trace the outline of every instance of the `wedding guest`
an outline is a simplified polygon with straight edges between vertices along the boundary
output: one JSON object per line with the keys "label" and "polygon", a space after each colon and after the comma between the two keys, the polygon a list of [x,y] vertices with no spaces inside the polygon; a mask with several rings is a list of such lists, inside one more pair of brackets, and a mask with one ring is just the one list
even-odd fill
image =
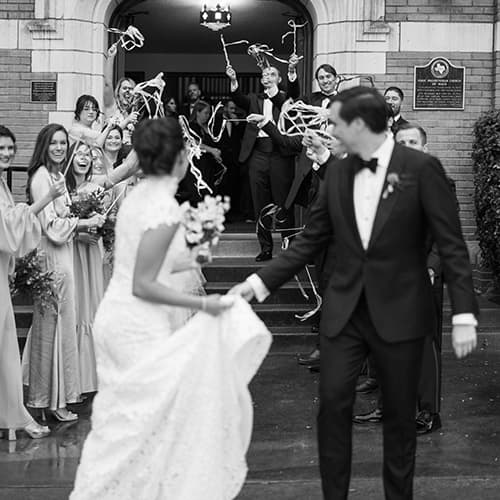
{"label": "wedding guest", "polygon": [[188,86],[187,90],[187,94],[186,101],[182,104],[181,114],[185,116],[189,121],[195,120],[194,109],[196,104],[202,100],[207,101],[202,95],[201,86],[196,82],[191,82]]}
{"label": "wedding guest", "polygon": [[[45,409],[50,410],[55,419],[62,421],[73,421],[79,417],[67,409],[67,404],[80,402],[81,391],[76,330],[73,251],[73,238],[77,230],[102,226],[104,221],[102,216],[96,215],[87,220],[81,220],[71,215],[69,207],[71,201],[67,192],[63,196],[56,199],[42,210],[38,215],[42,228],[42,236],[39,248],[44,257],[44,265],[47,271],[54,272],[56,277],[54,288],[56,299],[53,309],[42,311],[41,306],[35,301],[32,326],[29,333],[23,357],[25,381],[28,386],[27,405],[32,408],[40,409],[45,416]],[[56,124],[49,124],[40,131],[28,169],[27,195],[30,202],[35,204],[49,193],[53,184],[61,177],[61,172],[67,160],[68,142],[68,135],[63,126]]]}
{"label": "wedding guest", "polygon": [[71,142],[83,142],[95,147],[102,148],[103,144],[112,125],[110,121],[101,132],[93,128],[97,124],[100,114],[100,109],[97,100],[91,95],[83,94],[77,100],[74,113],[74,121],[68,132]]}
{"label": "wedding guest", "polygon": [[400,126],[409,122],[401,116],[401,106],[404,99],[404,94],[402,90],[398,87],[394,86],[390,86],[385,90],[384,95],[385,100],[389,103],[393,110],[393,122],[391,126],[391,131],[395,134]]}
{"label": "wedding guest", "polygon": [[50,433],[49,427],[39,425],[24,407],[23,400],[22,377],[16,327],[9,288],[9,275],[14,269],[14,257],[23,255],[36,248],[41,239],[41,227],[36,215],[65,191],[63,178],[56,182],[50,187],[46,195],[30,206],[24,203],[14,204],[13,198],[3,177],[3,172],[11,167],[16,151],[16,138],[8,128],[0,125],[0,402],[0,429],[8,429],[8,438],[12,440],[16,438],[15,431],[22,428],[32,439],[43,438]]}
{"label": "wedding guest", "polygon": [[[273,143],[269,137],[263,130],[259,130],[255,124],[248,123],[243,136],[239,160],[243,163],[247,161],[255,216],[256,221],[260,217],[262,209],[270,204],[283,205],[292,183],[294,174],[293,161],[293,153],[284,155],[279,149],[273,147]],[[235,70],[229,65],[226,69],[226,73],[231,83],[231,97],[238,107],[242,108],[248,114],[257,113],[262,114],[271,121],[278,122],[281,106],[288,97],[297,97],[300,91],[294,63],[289,65],[288,88],[288,94],[280,90],[278,86],[281,82],[281,75],[277,68],[270,66],[263,69],[261,81],[264,88],[264,93],[244,95],[241,91]],[[272,259],[273,245],[272,233],[258,224],[257,233],[261,250],[254,260],[260,262]],[[293,227],[293,212],[284,212],[284,222],[280,225],[284,231],[288,227]],[[277,95],[276,100],[270,100]]]}
{"label": "wedding guest", "polygon": [[328,107],[333,97],[337,94],[339,82],[340,80],[336,70],[332,65],[325,63],[318,67],[315,72],[315,78],[319,86],[320,90],[312,93],[308,101],[311,105],[326,108]]}
{"label": "wedding guest", "polygon": [[178,109],[177,102],[174,96],[167,96],[164,100],[165,105],[164,106],[165,116],[168,117],[172,117],[177,118],[178,116]]}
{"label": "wedding guest", "polygon": [[[76,232],[74,240],[74,274],[76,297],[76,329],[79,359],[81,390],[82,394],[89,393],[97,391],[97,380],[95,354],[92,327],[95,313],[104,293],[103,250],[102,238],[89,230],[82,228]],[[71,165],[66,175],[66,182],[69,193],[73,200],[78,200],[92,193],[98,193],[103,189],[97,184],[92,181],[92,157],[90,148],[85,144],[80,144],[77,148]]]}
{"label": "wedding guest", "polygon": [[138,119],[138,113],[133,110],[133,91],[136,85],[133,79],[127,77],[123,77],[118,80],[115,88],[113,88],[113,80],[114,62],[117,52],[117,47],[114,43],[108,50],[108,56],[105,64],[104,75],[104,100],[105,116],[106,120],[119,125],[124,132],[124,143],[130,145],[132,133],[135,125]]}
{"label": "wedding guest", "polygon": [[[200,171],[203,179],[210,188],[214,191],[216,190],[216,181],[222,170],[222,160],[221,151],[211,137],[208,131],[208,122],[211,115],[211,105],[204,101],[198,101],[194,106],[192,115],[194,117],[190,124],[191,129],[199,136],[202,142],[201,147],[203,153],[200,158],[194,160],[194,164]],[[187,174],[180,183],[177,198],[181,201],[188,201],[195,206],[208,191],[203,189],[199,194],[196,184],[196,178],[189,169]]]}

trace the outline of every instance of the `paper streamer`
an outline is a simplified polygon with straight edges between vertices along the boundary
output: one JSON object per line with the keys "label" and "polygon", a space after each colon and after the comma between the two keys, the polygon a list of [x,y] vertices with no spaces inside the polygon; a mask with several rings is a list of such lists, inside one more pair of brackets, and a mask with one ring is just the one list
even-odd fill
{"label": "paper streamer", "polygon": [[223,116],[220,130],[216,135],[214,129],[215,124],[216,116],[219,110],[224,107],[222,102],[218,102],[214,109],[213,107],[212,113],[207,124],[208,132],[213,141],[217,143],[221,140],[226,124],[228,120]]}
{"label": "paper streamer", "polygon": [[130,51],[135,48],[139,48],[143,47],[145,39],[141,32],[133,26],[129,26],[125,31],[120,30],[116,28],[108,28],[107,32],[109,32],[121,35],[116,43],[122,44],[121,45],[124,50]]}
{"label": "paper streamer", "polygon": [[266,56],[268,56],[279,62],[287,64],[290,61],[279,58],[273,54],[274,49],[270,48],[267,44],[256,43],[249,46],[247,50],[248,55],[256,59],[258,65],[262,70],[270,66],[270,64]]}
{"label": "paper streamer", "polygon": [[163,79],[163,72],[160,72],[156,77],[148,81],[137,84],[132,93],[134,101],[133,109],[140,114],[146,111],[148,118],[159,118],[164,116],[164,109],[162,99],[162,95],[165,87],[165,83]]}
{"label": "paper streamer", "polygon": [[[285,41],[285,40],[288,36],[293,35],[293,50],[292,55],[297,55],[297,29],[305,27],[307,24],[307,20],[305,23],[301,24],[296,24],[294,20],[290,19],[288,22],[288,26],[292,28],[292,30],[287,32],[283,35],[281,40],[283,45]],[[300,56],[299,59],[303,59],[303,56]]]}
{"label": "paper streamer", "polygon": [[190,166],[190,170],[195,178],[196,180],[196,187],[199,194],[201,194],[201,189],[205,189],[212,195],[213,191],[204,180],[201,172],[194,164],[194,158],[199,159],[203,153],[201,148],[202,140],[190,127],[187,118],[183,115],[179,115],[179,122],[182,129],[188,155],[188,161]]}
{"label": "paper streamer", "polygon": [[278,128],[281,133],[288,136],[303,136],[309,131],[313,131],[326,141],[334,138],[323,130],[328,126],[329,111],[321,107],[309,105],[299,100],[287,106],[283,105],[278,122]]}
{"label": "paper streamer", "polygon": [[229,46],[236,45],[244,43],[248,45],[250,43],[246,40],[241,40],[233,42],[230,42],[226,43],[222,33],[221,31],[220,36],[220,37],[226,62],[226,67],[227,67],[231,66],[231,62],[230,62],[227,50],[228,45]]}

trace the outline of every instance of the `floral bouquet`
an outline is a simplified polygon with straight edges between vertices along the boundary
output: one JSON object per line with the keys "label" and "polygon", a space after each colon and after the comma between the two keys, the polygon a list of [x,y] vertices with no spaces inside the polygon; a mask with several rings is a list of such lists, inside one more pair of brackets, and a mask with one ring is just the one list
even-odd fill
{"label": "floral bouquet", "polygon": [[43,271],[41,252],[36,249],[20,258],[16,259],[15,271],[10,277],[9,283],[11,296],[14,297],[23,295],[30,297],[40,305],[41,315],[47,310],[51,310],[55,311],[57,302],[56,288],[57,276],[55,272],[51,271]]}
{"label": "floral bouquet", "polygon": [[196,208],[189,206],[185,209],[183,224],[185,228],[185,237],[188,248],[201,247],[197,260],[201,264],[211,261],[211,249],[218,243],[220,236],[224,230],[225,213],[230,209],[230,201],[228,196],[223,198],[220,196],[212,197],[207,195],[202,202],[200,202]]}
{"label": "floral bouquet", "polygon": [[109,204],[106,198],[110,195],[105,191],[100,189],[87,193],[76,193],[71,196],[72,202],[70,206],[70,211],[73,216],[80,218],[86,219],[96,214],[98,214],[106,216],[106,220],[103,226],[94,232],[103,238],[103,244],[106,251],[111,252],[114,246],[114,234],[116,219],[112,214],[108,214],[107,205]]}

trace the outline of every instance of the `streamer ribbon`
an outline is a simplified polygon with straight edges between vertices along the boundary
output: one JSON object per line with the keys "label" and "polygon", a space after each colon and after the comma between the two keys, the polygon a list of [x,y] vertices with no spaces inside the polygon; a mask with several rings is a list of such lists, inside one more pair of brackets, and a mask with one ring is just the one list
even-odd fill
{"label": "streamer ribbon", "polygon": [[[287,24],[292,30],[287,32],[283,35],[281,40],[283,45],[285,41],[285,40],[288,36],[293,35],[293,50],[292,54],[297,56],[297,29],[305,27],[307,24],[307,20],[305,23],[301,24],[296,24],[294,20],[290,19]],[[303,56],[300,56],[299,59],[303,59]]]}
{"label": "streamer ribbon", "polygon": [[220,35],[223,51],[225,57],[226,63],[226,67],[231,66],[231,62],[230,62],[228,53],[227,48],[229,46],[241,44],[246,43],[248,46],[249,42],[246,40],[241,40],[233,42],[226,42],[221,31]]}
{"label": "streamer ribbon", "polygon": [[139,48],[143,47],[145,39],[141,32],[137,28],[133,26],[129,26],[125,31],[115,28],[108,28],[107,31],[113,33],[121,35],[116,43],[119,43],[125,50],[130,51],[135,48]]}
{"label": "streamer ribbon", "polygon": [[137,84],[132,93],[134,101],[134,111],[141,113],[145,110],[147,114],[148,118],[158,118],[164,116],[164,111],[162,99],[162,94],[165,87],[165,83],[163,79],[163,72],[160,72],[156,77],[150,80]]}

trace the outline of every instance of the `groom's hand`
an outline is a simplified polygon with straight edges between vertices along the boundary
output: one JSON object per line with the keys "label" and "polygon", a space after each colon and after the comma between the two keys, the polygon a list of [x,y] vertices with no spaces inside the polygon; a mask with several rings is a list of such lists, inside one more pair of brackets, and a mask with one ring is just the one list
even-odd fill
{"label": "groom's hand", "polygon": [[253,289],[247,281],[240,283],[231,288],[228,292],[229,295],[239,295],[247,301],[250,302],[254,298],[255,294]]}
{"label": "groom's hand", "polygon": [[476,327],[471,325],[454,325],[452,329],[452,343],[455,353],[458,358],[462,358],[466,356],[474,350],[477,344],[477,340]]}

